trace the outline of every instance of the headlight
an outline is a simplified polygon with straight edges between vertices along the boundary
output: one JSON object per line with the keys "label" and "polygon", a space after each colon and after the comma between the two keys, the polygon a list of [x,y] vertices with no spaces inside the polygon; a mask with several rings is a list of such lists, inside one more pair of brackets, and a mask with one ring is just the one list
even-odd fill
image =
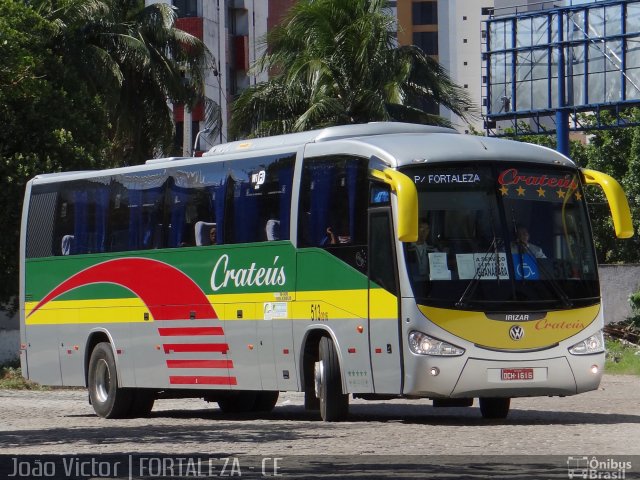
{"label": "headlight", "polygon": [[429,336],[421,332],[415,330],[410,332],[408,337],[410,350],[415,354],[441,356],[459,356],[464,354],[465,350],[456,346]]}
{"label": "headlight", "polygon": [[576,355],[582,355],[600,353],[604,351],[604,344],[605,346],[603,335],[601,330],[599,332],[576,344],[569,348],[569,353]]}

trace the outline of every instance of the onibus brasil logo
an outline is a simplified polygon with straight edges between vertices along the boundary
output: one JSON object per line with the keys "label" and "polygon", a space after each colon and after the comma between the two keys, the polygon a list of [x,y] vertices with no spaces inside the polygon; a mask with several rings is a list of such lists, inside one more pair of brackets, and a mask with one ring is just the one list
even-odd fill
{"label": "onibus brasil logo", "polygon": [[600,459],[602,458],[583,456],[569,456],[567,460],[568,476],[569,479],[626,479],[626,473],[631,471],[632,465],[630,461],[619,460],[612,458]]}

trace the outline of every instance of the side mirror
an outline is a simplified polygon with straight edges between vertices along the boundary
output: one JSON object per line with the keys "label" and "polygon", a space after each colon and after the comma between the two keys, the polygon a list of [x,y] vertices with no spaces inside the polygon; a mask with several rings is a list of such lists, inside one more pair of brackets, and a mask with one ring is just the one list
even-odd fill
{"label": "side mirror", "polygon": [[397,229],[398,239],[403,242],[416,242],[418,238],[418,198],[416,186],[412,180],[402,173],[387,167],[383,169],[372,168],[369,172],[371,176],[389,185],[396,194],[398,207],[397,216]]}
{"label": "side mirror", "polygon": [[603,189],[609,205],[614,225],[615,233],[618,238],[629,238],[633,236],[634,232],[630,210],[627,199],[621,186],[613,177],[598,171],[587,169],[581,169],[586,184],[594,184],[598,185]]}

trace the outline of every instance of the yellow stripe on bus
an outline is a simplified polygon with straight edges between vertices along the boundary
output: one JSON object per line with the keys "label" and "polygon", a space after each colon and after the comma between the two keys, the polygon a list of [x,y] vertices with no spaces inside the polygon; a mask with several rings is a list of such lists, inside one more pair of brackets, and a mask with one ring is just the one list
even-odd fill
{"label": "yellow stripe on bus", "polygon": [[[78,324],[91,323],[135,323],[153,320],[144,303],[138,298],[128,298],[126,299],[73,300],[52,301],[44,305],[32,315],[28,316],[36,306],[38,302],[26,302],[25,307],[26,325]],[[145,321],[145,312],[148,316]]]}
{"label": "yellow stripe on bus", "polygon": [[[422,306],[418,307],[428,319],[445,330],[463,339],[484,347],[511,350],[529,349],[549,347],[582,331],[598,317],[600,305],[561,311],[550,311],[542,319],[526,321],[512,321],[494,320],[487,317],[484,312],[453,310]],[[510,330],[515,324],[523,328],[523,335],[518,339],[513,339],[510,334]]]}
{"label": "yellow stripe on bus", "polygon": [[[224,321],[239,320],[263,320],[267,318],[269,307],[287,305],[273,319],[292,319],[309,320],[315,315],[317,320],[350,319],[366,319],[369,315],[367,306],[371,303],[371,317],[375,319],[397,319],[397,297],[381,289],[372,289],[370,301],[366,288],[356,290],[337,290],[317,291],[211,295],[207,296],[220,320]],[[26,302],[25,307],[26,325],[50,324],[117,323],[137,323],[155,320],[140,298],[119,298],[115,299],[74,300],[55,300],[48,303],[29,317],[38,302]]]}

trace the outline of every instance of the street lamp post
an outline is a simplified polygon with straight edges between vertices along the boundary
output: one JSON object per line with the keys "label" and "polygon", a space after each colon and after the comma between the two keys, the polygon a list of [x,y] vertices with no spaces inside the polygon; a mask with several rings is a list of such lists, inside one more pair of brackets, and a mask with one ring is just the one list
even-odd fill
{"label": "street lamp post", "polygon": [[197,149],[200,136],[200,135],[204,133],[205,135],[210,133],[211,132],[211,128],[205,128],[205,129],[198,131],[198,132],[196,136],[191,154],[191,156],[195,156],[196,149]]}

